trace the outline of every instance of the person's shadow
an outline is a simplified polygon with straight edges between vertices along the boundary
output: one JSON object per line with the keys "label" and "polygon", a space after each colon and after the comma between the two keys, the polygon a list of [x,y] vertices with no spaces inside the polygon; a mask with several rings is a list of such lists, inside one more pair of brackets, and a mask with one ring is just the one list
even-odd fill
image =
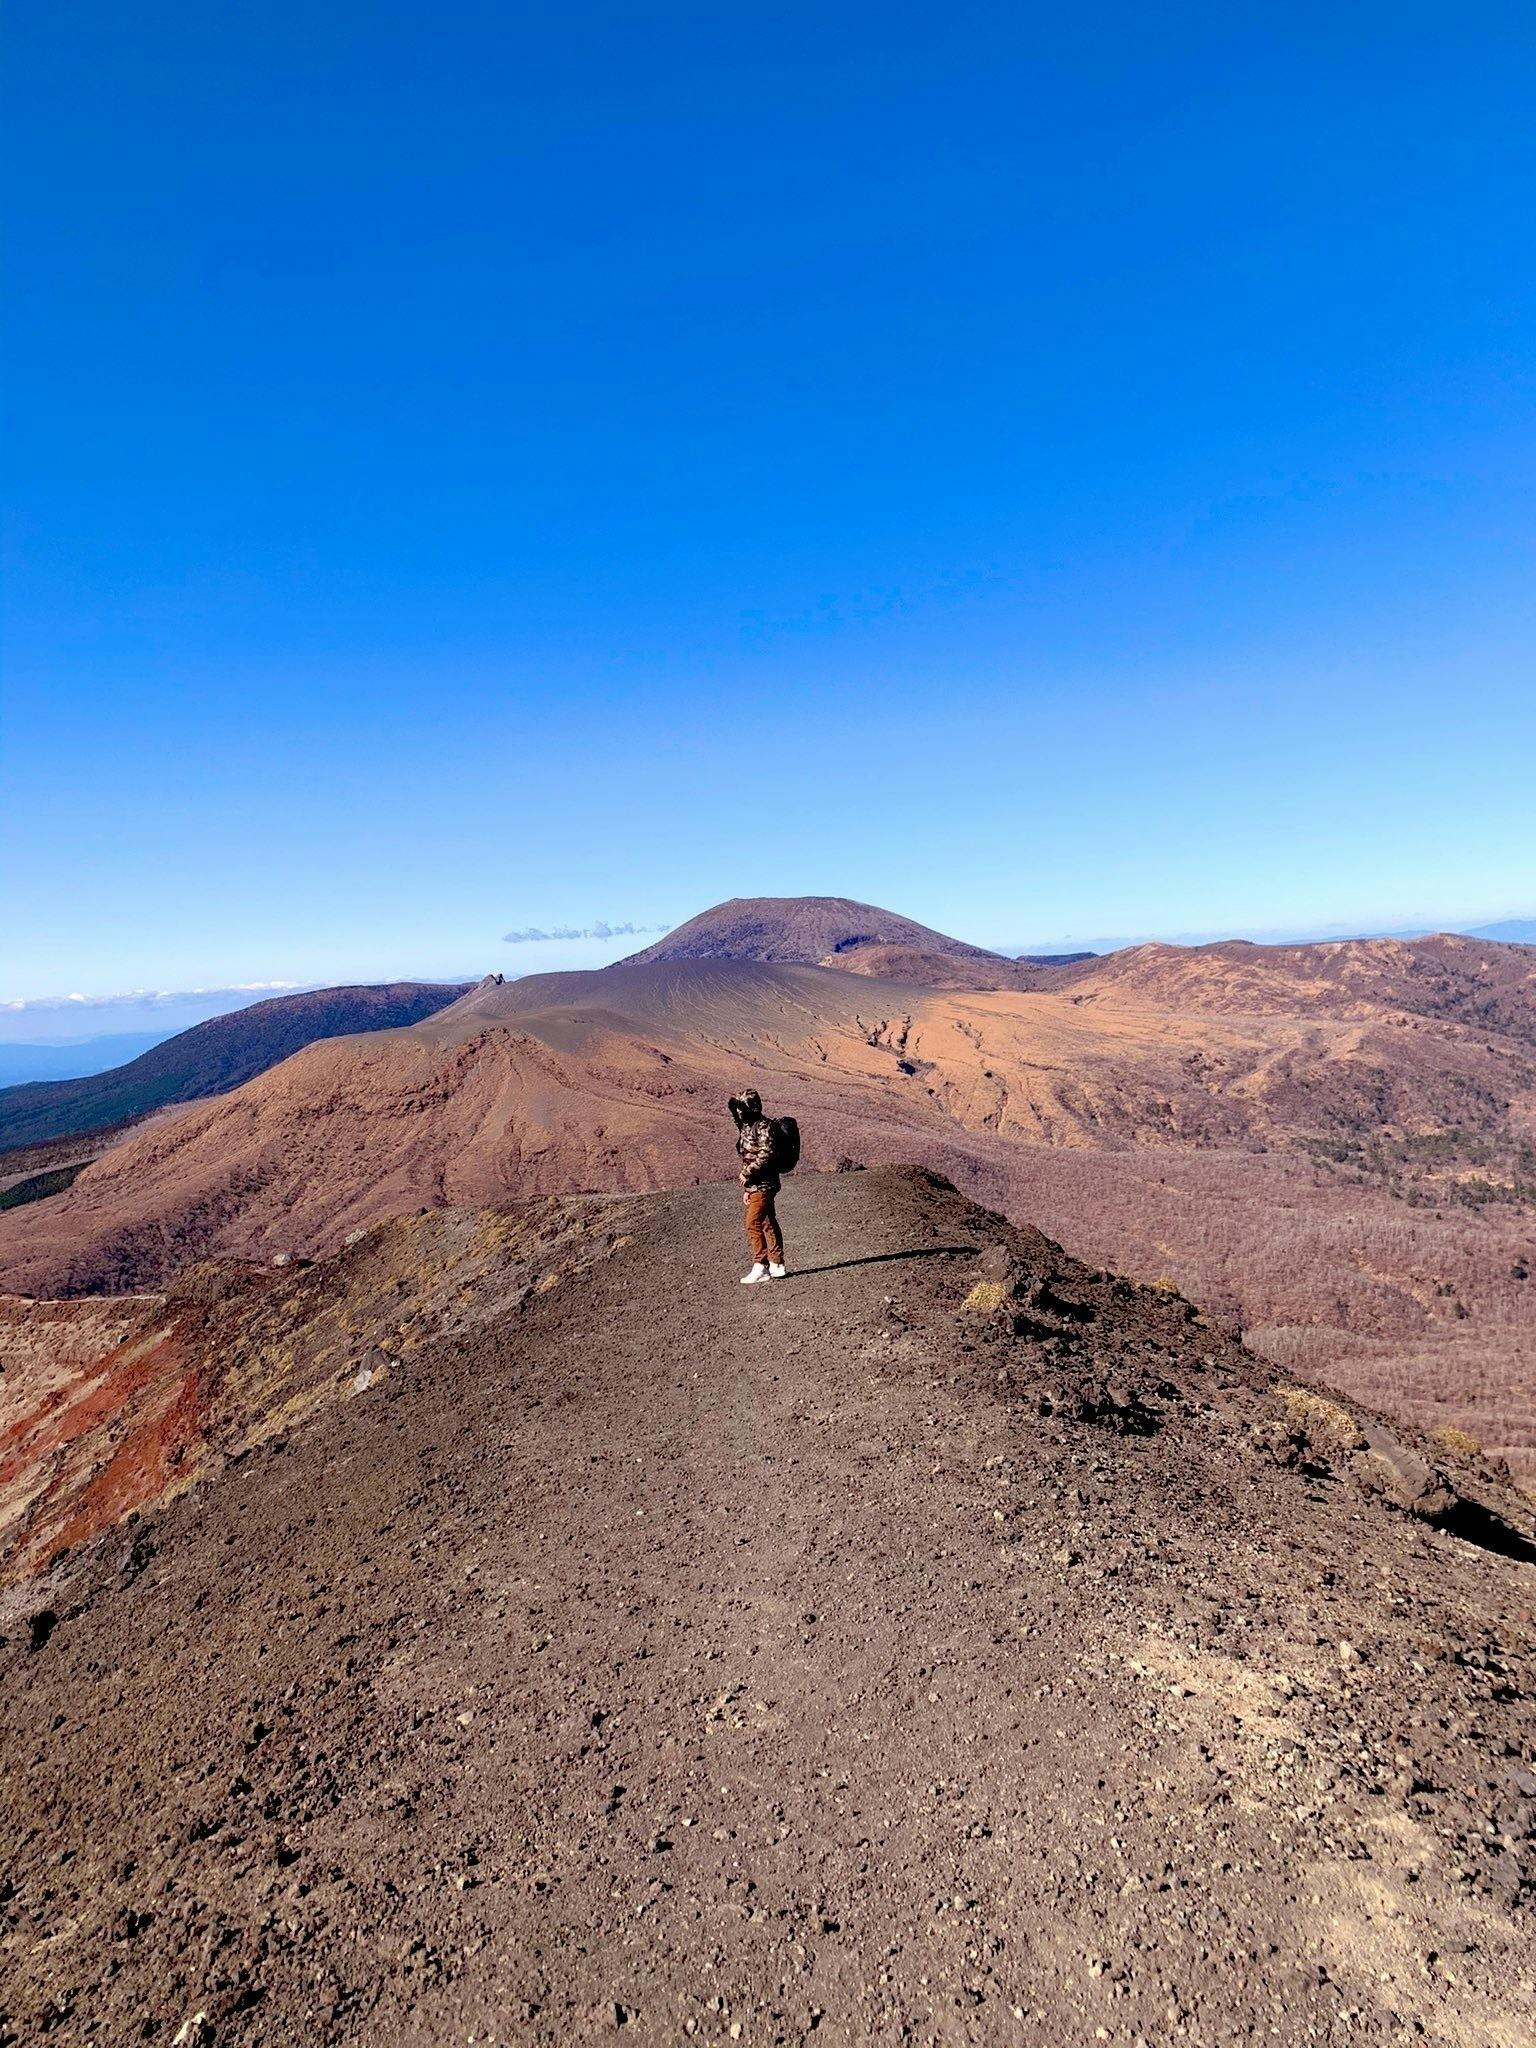
{"label": "person's shadow", "polygon": [[979,1245],[951,1245],[916,1248],[862,1256],[812,1267],[797,1267],[793,1269],[793,1277],[802,1278],[878,1263],[885,1263],[932,1257],[975,1256],[983,1249]]}

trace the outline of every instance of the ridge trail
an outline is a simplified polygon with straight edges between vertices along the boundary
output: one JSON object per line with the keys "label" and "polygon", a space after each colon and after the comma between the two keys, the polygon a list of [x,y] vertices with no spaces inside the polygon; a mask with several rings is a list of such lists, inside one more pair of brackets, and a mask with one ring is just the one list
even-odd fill
{"label": "ridge trail", "polygon": [[[9,1867],[0,1962],[0,2039],[408,2048],[579,2041],[621,2030],[638,2042],[1097,2043],[1434,2042],[1512,2048],[1528,2039],[1530,1951],[1494,1890],[1458,1878],[1454,1800],[1425,1818],[1377,1783],[1417,1743],[1417,1770],[1444,1788],[1473,1716],[1492,1758],[1522,1709],[1461,1664],[1414,1667],[1447,1613],[1513,1670],[1505,1614],[1529,1572],[1253,1453],[1261,1383],[1217,1334],[1165,1352],[1166,1412],[1141,1435],[1092,1426],[1037,1393],[1063,1374],[965,1309],[987,1244],[1039,1247],[924,1174],[799,1175],[782,1197],[792,1279],[743,1291],[735,1188],[590,1202],[613,1249],[577,1272],[552,1265],[526,1306],[413,1362],[293,1434],[103,1544],[40,1648],[0,1647]],[[1097,1290],[1085,1330],[1150,1360],[1137,1293],[1056,1258]]]}

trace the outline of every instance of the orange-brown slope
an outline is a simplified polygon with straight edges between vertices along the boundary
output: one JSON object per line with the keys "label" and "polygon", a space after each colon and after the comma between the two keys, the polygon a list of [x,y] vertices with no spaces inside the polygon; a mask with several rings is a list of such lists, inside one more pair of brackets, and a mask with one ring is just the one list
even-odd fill
{"label": "orange-brown slope", "polygon": [[637,1191],[722,1176],[733,1164],[721,1102],[747,1078],[802,1121],[810,1164],[923,1158],[996,1207],[1035,1216],[1078,1253],[1151,1279],[1164,1276],[1247,1327],[1256,1342],[1317,1375],[1342,1377],[1427,1424],[1454,1420],[1519,1453],[1536,1445],[1529,1209],[1517,1164],[1536,1127],[1536,1092],[1522,1045],[1455,1022],[1351,1006],[1350,1014],[1171,1010],[1135,994],[936,991],[810,967],[683,961],[483,985],[414,1029],[318,1045],[227,1097],[178,1113],[128,1140],[52,1201],[0,1217],[0,1275],[38,1294],[152,1286],[208,1252],[255,1256],[332,1251],[354,1229],[419,1208],[587,1188]]}
{"label": "orange-brown slope", "polygon": [[151,1286],[208,1251],[256,1255],[331,1250],[349,1230],[418,1206],[592,1187],[638,1190],[716,1176],[730,1161],[719,1105],[745,1077],[802,1119],[812,1161],[909,1155],[915,1150],[996,1196],[1015,1186],[1021,1148],[1227,1147],[1370,1123],[1487,1125],[1500,1119],[1506,1064],[1454,1026],[1414,1036],[1332,1019],[1183,1018],[1147,1008],[1033,994],[915,990],[816,968],[707,961],[487,983],[413,1029],[318,1044],[230,1095],[163,1120],[114,1149],[53,1201],[0,1216],[0,1270],[13,1288],[52,1293]]}
{"label": "orange-brown slope", "polygon": [[730,1162],[721,1109],[728,1092],[751,1075],[805,1112],[812,1157],[833,1160],[856,1143],[887,1157],[906,1128],[942,1135],[949,1121],[922,1088],[910,1089],[887,1038],[901,1031],[910,1000],[854,977],[799,968],[692,963],[485,984],[422,1027],[315,1046],[231,1095],[162,1121],[113,1150],[52,1203],[0,1216],[0,1255],[10,1282],[29,1291],[55,1293],[148,1285],[208,1251],[259,1255],[332,1249],[350,1230],[418,1206],[592,1187],[640,1190],[717,1176]]}

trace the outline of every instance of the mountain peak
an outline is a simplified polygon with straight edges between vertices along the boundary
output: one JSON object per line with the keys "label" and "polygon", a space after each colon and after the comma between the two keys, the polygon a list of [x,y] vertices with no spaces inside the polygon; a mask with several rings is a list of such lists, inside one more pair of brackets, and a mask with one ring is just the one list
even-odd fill
{"label": "mountain peak", "polygon": [[837,896],[732,898],[700,913],[651,946],[631,956],[628,964],[694,959],[735,959],[821,965],[868,945],[896,945],[930,955],[979,960],[999,959],[998,955],[876,906]]}

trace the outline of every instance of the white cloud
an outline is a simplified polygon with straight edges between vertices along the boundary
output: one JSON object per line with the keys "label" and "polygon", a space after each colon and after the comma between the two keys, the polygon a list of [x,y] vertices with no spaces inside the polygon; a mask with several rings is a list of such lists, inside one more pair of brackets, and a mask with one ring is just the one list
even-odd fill
{"label": "white cloud", "polygon": [[504,943],[519,944],[582,940],[605,940],[614,938],[664,933],[672,927],[666,924],[649,926],[626,922],[611,925],[602,919],[590,926],[582,928],[559,926],[549,929],[536,928],[516,929],[503,935]]}
{"label": "white cloud", "polygon": [[295,991],[302,985],[293,981],[263,981],[219,987],[175,991],[142,989],[106,995],[95,995],[77,992],[62,995],[0,999],[0,1011],[11,1013],[72,1013],[118,1006],[131,1006],[149,1009],[166,1008],[189,1002],[200,1002],[253,995],[275,995]]}

